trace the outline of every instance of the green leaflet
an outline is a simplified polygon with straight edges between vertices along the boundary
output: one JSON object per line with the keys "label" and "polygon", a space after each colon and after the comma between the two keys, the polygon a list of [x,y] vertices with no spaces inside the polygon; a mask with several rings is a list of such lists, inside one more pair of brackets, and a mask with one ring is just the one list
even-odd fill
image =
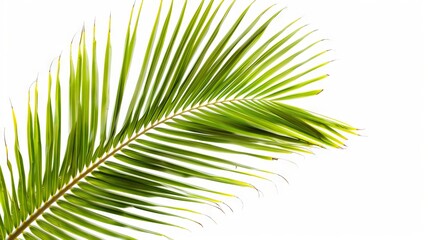
{"label": "green leaflet", "polygon": [[[259,2],[225,1],[200,1],[194,7],[190,1],[157,1],[153,6],[143,2],[132,8],[126,30],[122,52],[113,52],[111,16],[108,21],[106,41],[99,41],[94,22],[92,32],[83,27],[79,38],[72,41],[69,55],[58,60],[49,70],[46,102],[39,104],[38,82],[43,80],[36,80],[28,94],[26,129],[26,139],[19,139],[18,133],[24,120],[16,119],[13,107],[12,114],[15,136],[12,157],[6,154],[7,172],[0,168],[0,236],[5,239],[103,239],[107,236],[119,239],[142,239],[129,234],[130,230],[169,239],[168,228],[184,229],[204,224],[202,217],[214,221],[208,214],[207,207],[223,212],[227,199],[238,198],[235,189],[247,188],[259,190],[255,184],[259,181],[271,181],[280,174],[263,167],[285,154],[310,153],[313,147],[342,148],[347,135],[356,133],[357,129],[345,123],[290,105],[287,100],[318,95],[321,89],[311,89],[311,84],[329,76],[320,70],[330,62],[322,58],[327,50],[319,49],[321,40],[314,40],[313,32],[296,20],[285,22],[278,18],[284,10],[276,6],[260,8]],[[271,34],[268,30],[274,25],[281,25],[280,30]],[[112,58],[121,57],[120,65],[112,65]],[[144,35],[148,39],[140,52],[135,50],[142,44]],[[142,21],[149,21],[148,29],[140,27]],[[112,70],[119,70],[118,79],[111,75]],[[148,12],[156,13],[154,19],[146,18]],[[117,84],[117,92],[111,92],[111,84]],[[63,69],[64,60],[68,62],[68,69]],[[137,66],[137,77],[131,70]],[[254,16],[248,16],[254,10],[258,11]],[[68,126],[67,132],[62,130],[62,126]],[[68,106],[63,101],[68,95]],[[6,180],[5,174],[11,175],[10,180]],[[47,111],[41,114],[40,106]],[[215,189],[206,183],[216,184]]]}

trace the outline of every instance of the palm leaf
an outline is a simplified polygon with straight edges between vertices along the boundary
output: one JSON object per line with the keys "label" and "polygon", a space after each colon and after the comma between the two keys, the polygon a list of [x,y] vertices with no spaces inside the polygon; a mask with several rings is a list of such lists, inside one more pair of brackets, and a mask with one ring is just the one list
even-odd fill
{"label": "palm leaf", "polygon": [[[70,45],[69,69],[63,72],[64,56],[49,72],[45,117],[41,117],[37,81],[29,95],[28,106],[26,150],[29,156],[21,154],[23,147],[18,137],[18,122],[12,109],[15,136],[14,153],[15,164],[11,163],[7,152],[7,162],[11,178],[11,185],[7,186],[4,172],[0,167],[0,202],[1,206],[0,235],[8,239],[103,239],[107,236],[120,239],[135,239],[132,233],[140,232],[170,238],[167,234],[168,230],[154,230],[153,224],[176,228],[188,228],[189,223],[200,224],[202,218],[210,217],[201,205],[223,211],[221,205],[225,198],[238,197],[227,186],[256,189],[251,179],[269,180],[278,175],[258,164],[293,153],[308,153],[312,147],[344,147],[344,133],[354,134],[356,129],[344,123],[288,104],[287,100],[320,94],[321,90],[303,88],[328,76],[317,71],[330,62],[320,57],[328,51],[318,51],[316,45],[322,41],[307,42],[312,32],[299,25],[297,20],[287,24],[275,20],[282,11],[272,7],[263,10],[255,17],[249,20],[248,15],[253,6],[252,2],[236,16],[232,14],[235,2],[202,1],[195,9],[189,9],[186,1],[160,2],[155,9],[142,3],[132,8],[120,66],[112,66],[112,52],[110,34],[110,19],[102,60],[99,56],[94,24],[92,40],[87,41],[89,34],[84,27],[78,40]],[[157,12],[151,28],[140,30],[141,17],[144,11]],[[143,54],[135,51],[142,36],[148,36]],[[285,25],[280,31],[272,33],[268,31],[274,23]],[[111,70],[117,68],[121,70],[117,81],[111,75]],[[64,116],[63,109],[68,101],[68,115]],[[110,85],[116,83],[118,88],[111,92]],[[137,69],[137,78],[131,74],[133,68]],[[12,175],[14,164],[19,176]],[[61,79],[69,80],[65,87]],[[62,130],[68,123],[68,131]]]}

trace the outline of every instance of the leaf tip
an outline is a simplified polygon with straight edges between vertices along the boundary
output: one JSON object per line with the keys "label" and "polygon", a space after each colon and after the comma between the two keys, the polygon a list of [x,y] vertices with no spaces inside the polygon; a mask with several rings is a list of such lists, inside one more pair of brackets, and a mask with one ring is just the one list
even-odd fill
{"label": "leaf tip", "polygon": [[52,60],[49,67],[48,73],[51,74],[51,71],[53,63],[55,59],[52,59]]}

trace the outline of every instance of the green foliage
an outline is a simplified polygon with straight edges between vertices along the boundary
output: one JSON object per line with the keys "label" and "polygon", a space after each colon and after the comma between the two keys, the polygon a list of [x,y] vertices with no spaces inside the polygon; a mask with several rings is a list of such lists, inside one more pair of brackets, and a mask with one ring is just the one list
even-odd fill
{"label": "green foliage", "polygon": [[[277,174],[258,167],[251,162],[236,161],[244,155],[263,161],[275,159],[279,154],[308,152],[311,147],[343,147],[344,133],[354,134],[356,129],[338,121],[289,105],[288,100],[316,95],[322,90],[301,90],[304,86],[326,78],[326,74],[314,75],[317,70],[330,62],[313,62],[327,51],[311,53],[319,41],[301,47],[312,32],[307,32],[294,21],[275,33],[267,36],[266,31],[281,11],[265,10],[252,20],[244,20],[251,8],[251,4],[232,20],[229,13],[234,3],[204,1],[191,13],[187,9],[187,2],[172,2],[166,5],[160,1],[153,27],[141,33],[149,38],[141,62],[135,62],[135,52],[143,3],[132,10],[126,34],[121,66],[111,66],[112,53],[110,35],[110,22],[103,59],[98,59],[96,35],[88,45],[84,28],[81,33],[77,53],[70,46],[69,77],[62,74],[59,59],[54,73],[49,72],[45,119],[39,117],[38,86],[36,81],[31,101],[29,92],[27,127],[27,157],[21,153],[22,146],[18,138],[18,122],[12,109],[15,137],[13,149],[15,162],[14,167],[7,156],[11,186],[6,186],[3,171],[0,167],[0,234],[2,238],[47,239],[102,239],[107,236],[123,239],[136,239],[127,232],[131,230],[167,237],[164,232],[158,232],[144,224],[138,225],[121,219],[127,218],[143,222],[183,228],[183,220],[199,224],[198,217],[206,214],[201,210],[181,206],[178,202],[187,202],[219,208],[223,197],[235,197],[234,193],[215,189],[188,180],[196,178],[218,183],[247,188],[256,188],[239,176],[267,179]],[[142,65],[131,94],[128,100],[126,88],[132,64]],[[118,82],[110,78],[111,68],[121,68]],[[62,111],[64,91],[68,91],[68,115]],[[156,199],[170,199],[165,205],[152,200]],[[60,78],[68,79],[68,86],[61,86]],[[61,131],[67,120],[69,125],[68,132]],[[115,92],[110,91],[110,84],[118,84]],[[191,14],[189,22],[185,22],[185,14]],[[114,102],[109,102],[111,93],[115,94]],[[224,31],[227,20],[232,24]],[[65,133],[68,141],[60,142]],[[18,175],[12,175],[13,167]],[[309,55],[303,60],[298,57]],[[158,218],[153,215],[172,218]]]}

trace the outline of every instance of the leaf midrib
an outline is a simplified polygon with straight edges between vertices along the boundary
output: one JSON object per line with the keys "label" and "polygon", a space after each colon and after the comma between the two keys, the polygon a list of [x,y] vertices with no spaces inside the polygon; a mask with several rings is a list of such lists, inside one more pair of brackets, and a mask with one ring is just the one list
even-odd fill
{"label": "leaf midrib", "polygon": [[14,240],[26,230],[38,217],[69,190],[77,184],[81,180],[91,173],[99,166],[119,151],[138,138],[143,135],[150,130],[155,128],[160,125],[174,118],[189,112],[213,105],[234,102],[256,100],[252,98],[235,98],[233,99],[229,99],[211,102],[189,108],[177,113],[175,113],[149,126],[136,134],[104,156],[94,163],[88,168],[77,176],[69,183],[65,186],[58,192],[54,195],[32,214],[8,236],[7,240]]}

